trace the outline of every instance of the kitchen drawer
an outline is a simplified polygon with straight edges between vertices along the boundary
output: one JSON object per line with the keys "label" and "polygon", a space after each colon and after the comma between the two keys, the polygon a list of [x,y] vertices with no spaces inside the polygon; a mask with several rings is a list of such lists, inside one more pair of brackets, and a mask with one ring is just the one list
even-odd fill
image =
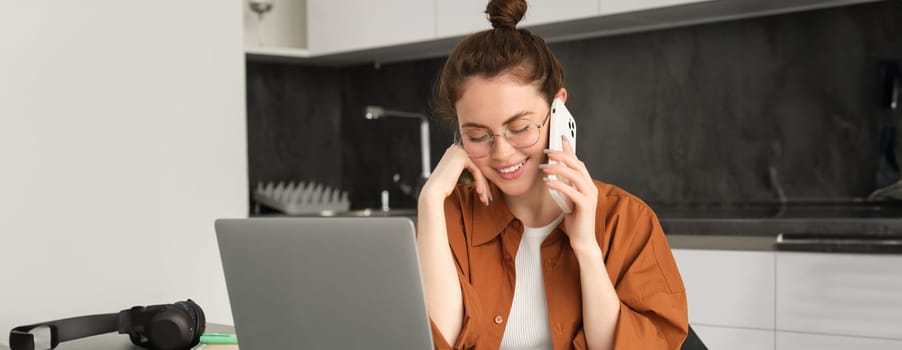
{"label": "kitchen drawer", "polygon": [[870,337],[902,340],[902,255],[845,254],[778,252],[777,256],[776,325],[778,330],[859,337]]}
{"label": "kitchen drawer", "polygon": [[775,332],[772,330],[762,330],[722,327],[693,324],[692,327],[705,345],[710,349],[751,350],[775,350]]}
{"label": "kitchen drawer", "polygon": [[774,330],[775,253],[764,251],[753,252],[748,251],[697,250],[689,249],[674,249],[673,254],[686,287],[690,323],[702,325]]}
{"label": "kitchen drawer", "polygon": [[831,335],[785,332],[778,331],[776,334],[776,350],[790,350],[807,349],[830,350],[846,350],[850,349],[873,350],[897,350],[902,349],[902,341],[887,339],[839,336]]}

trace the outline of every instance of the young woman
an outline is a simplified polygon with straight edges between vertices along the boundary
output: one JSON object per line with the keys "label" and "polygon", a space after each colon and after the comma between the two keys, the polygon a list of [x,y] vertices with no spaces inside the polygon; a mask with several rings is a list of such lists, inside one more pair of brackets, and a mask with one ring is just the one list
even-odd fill
{"label": "young woman", "polygon": [[[576,156],[572,146],[565,142],[563,151],[547,152],[550,106],[554,98],[566,101],[562,69],[542,38],[515,26],[526,12],[526,0],[492,0],[486,9],[493,28],[467,37],[453,50],[443,69],[437,92],[438,109],[458,124],[460,140],[448,148],[421,191],[418,202],[418,245],[436,348],[519,349],[678,349],[686,336],[688,324],[685,291],[671,252],[655,214],[644,202],[621,189],[592,179],[585,165]],[[547,190],[556,189],[573,202],[573,212],[564,214]],[[465,169],[473,175],[473,184],[458,185],[458,179]],[[571,185],[547,179],[550,174],[569,181]]]}

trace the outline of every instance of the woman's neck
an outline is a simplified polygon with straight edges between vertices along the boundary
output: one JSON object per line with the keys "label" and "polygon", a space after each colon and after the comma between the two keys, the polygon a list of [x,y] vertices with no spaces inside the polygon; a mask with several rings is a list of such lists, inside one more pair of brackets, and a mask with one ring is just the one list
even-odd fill
{"label": "woman's neck", "polygon": [[513,215],[521,221],[526,227],[541,227],[550,223],[561,215],[562,211],[551,197],[544,182],[539,179],[539,183],[533,185],[531,189],[527,192],[517,196],[504,195],[506,204]]}

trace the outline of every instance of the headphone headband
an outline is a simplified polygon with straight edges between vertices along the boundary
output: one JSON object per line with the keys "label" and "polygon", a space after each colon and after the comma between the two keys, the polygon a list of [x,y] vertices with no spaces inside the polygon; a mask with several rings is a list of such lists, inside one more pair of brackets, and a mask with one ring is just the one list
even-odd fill
{"label": "headphone headband", "polygon": [[16,327],[11,330],[9,342],[11,349],[18,350],[34,350],[34,335],[29,332],[39,327],[49,327],[51,338],[51,347],[54,348],[61,342],[115,331],[119,330],[120,324],[120,313],[111,313],[76,317]]}
{"label": "headphone headband", "polygon": [[11,350],[35,350],[35,336],[32,332],[35,328],[46,327],[50,332],[50,345],[53,349],[61,342],[117,331],[121,334],[128,334],[135,345],[151,349],[187,349],[196,344],[205,327],[205,316],[199,305],[188,299],[187,301],[167,304],[144,306],[137,306],[115,313],[75,317],[16,327],[10,331],[9,344]]}

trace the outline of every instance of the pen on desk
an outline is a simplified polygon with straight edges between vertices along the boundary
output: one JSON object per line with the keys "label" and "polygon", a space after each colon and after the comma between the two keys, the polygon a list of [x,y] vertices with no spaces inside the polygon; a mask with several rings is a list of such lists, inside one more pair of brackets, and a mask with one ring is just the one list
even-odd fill
{"label": "pen on desk", "polygon": [[200,343],[207,344],[238,344],[238,340],[236,336],[232,334],[210,333],[205,333],[200,336]]}

